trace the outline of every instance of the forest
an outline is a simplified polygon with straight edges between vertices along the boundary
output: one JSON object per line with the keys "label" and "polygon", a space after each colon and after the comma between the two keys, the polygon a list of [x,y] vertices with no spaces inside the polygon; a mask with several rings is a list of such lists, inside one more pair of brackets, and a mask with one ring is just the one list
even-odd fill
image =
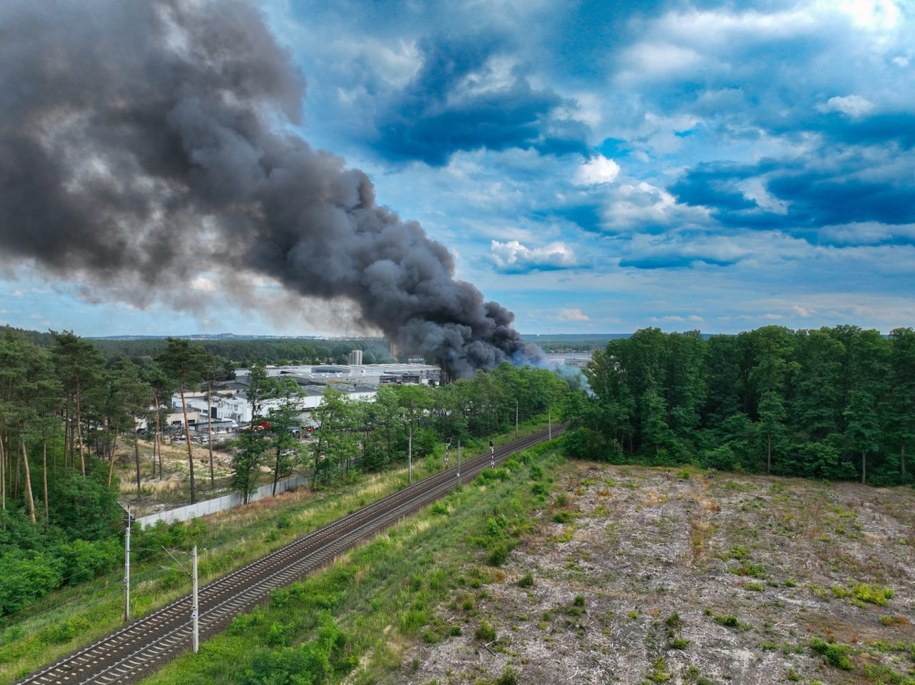
{"label": "forest", "polygon": [[[872,485],[912,484],[906,453],[915,435],[915,333],[906,327],[888,335],[851,326],[797,331],[771,326],[733,336],[641,330],[627,338],[610,338],[581,376],[576,370],[566,378],[549,370],[505,365],[441,387],[393,386],[381,388],[374,402],[353,402],[331,388],[312,418],[320,427],[308,443],[293,438],[301,389],[290,378],[269,378],[262,363],[252,363],[248,392],[260,430],[242,430],[231,444],[232,474],[228,487],[244,494],[257,487],[259,474],[269,471],[274,481],[295,469],[307,473],[314,488],[342,479],[435,454],[455,458],[458,445],[481,447],[495,434],[510,434],[518,423],[572,422],[563,447],[570,457],[651,465],[691,464],[704,468],[826,479],[853,479]],[[144,478],[156,478],[156,463],[140,465],[138,420],[153,428],[144,439],[158,440],[162,416],[175,392],[210,391],[232,373],[232,363],[199,343],[170,337],[141,355],[107,354],[95,343],[68,332],[31,335],[8,328],[0,330],[0,578],[0,616],[16,613],[55,588],[86,581],[120,564],[124,521],[115,466],[135,459],[136,488]],[[193,502],[199,493],[188,439],[189,497]]]}
{"label": "forest", "polygon": [[915,438],[915,333],[909,328],[894,329],[889,336],[852,326],[793,331],[783,327],[769,326],[738,334],[703,337],[699,332],[665,333],[656,328],[640,330],[629,338],[610,340],[604,349],[595,352],[587,372],[593,396],[576,398],[577,406],[571,413],[577,430],[567,438],[567,449],[576,456],[663,465],[689,462],[708,468],[826,479],[854,479],[873,485],[913,483],[906,453]]}
{"label": "forest", "polygon": [[[114,466],[134,461],[136,481],[162,476],[161,461],[141,464],[138,445],[142,438],[158,444],[172,396],[193,390],[210,392],[232,372],[232,363],[195,342],[172,338],[157,343],[155,356],[106,356],[96,343],[67,332],[33,335],[7,328],[0,330],[0,578],[0,617],[18,612],[58,587],[84,582],[121,564],[125,513],[118,502],[120,489]],[[313,418],[321,426],[309,444],[294,438],[292,430],[299,420],[300,387],[288,377],[268,377],[263,363],[254,363],[247,394],[254,407],[254,425],[262,430],[242,430],[231,444],[233,473],[228,486],[242,493],[251,493],[263,468],[275,479],[297,468],[309,474],[313,487],[406,462],[410,451],[415,460],[445,449],[445,444],[470,446],[522,422],[556,417],[572,390],[569,382],[546,370],[508,365],[436,389],[429,386],[392,386],[382,388],[374,402],[354,402],[331,388]],[[195,474],[190,438],[185,431],[190,501],[197,500],[200,474]],[[141,437],[136,428],[140,420],[151,428]]]}

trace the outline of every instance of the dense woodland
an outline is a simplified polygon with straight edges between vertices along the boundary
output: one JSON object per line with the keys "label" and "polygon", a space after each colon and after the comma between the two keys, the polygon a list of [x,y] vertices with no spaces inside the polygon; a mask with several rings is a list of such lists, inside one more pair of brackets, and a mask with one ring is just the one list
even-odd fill
{"label": "dense woodland", "polygon": [[737,335],[716,335],[704,339],[698,332],[666,334],[657,329],[644,329],[628,338],[609,341],[605,348],[595,353],[587,373],[594,394],[590,400],[581,399],[574,413],[577,429],[568,446],[576,455],[659,464],[693,462],[706,467],[829,479],[854,479],[877,485],[914,482],[907,456],[915,439],[915,332],[908,328],[894,330],[889,336],[852,326],[794,331],[773,325]]}
{"label": "dense woodland", "polygon": [[[711,468],[833,479],[856,479],[876,485],[914,482],[906,457],[915,436],[915,332],[900,328],[887,337],[875,331],[846,326],[810,332],[770,326],[738,335],[701,336],[698,332],[665,334],[654,328],[607,342],[585,372],[591,390],[581,393],[583,376],[509,365],[440,387],[392,386],[381,388],[375,402],[354,402],[330,388],[312,418],[320,426],[307,444],[293,437],[299,418],[300,387],[290,378],[268,378],[263,363],[252,363],[248,390],[258,429],[242,431],[232,445],[233,469],[230,488],[250,494],[264,466],[275,480],[295,469],[306,470],[315,488],[337,479],[433,455],[456,460],[458,445],[476,450],[496,433],[510,433],[517,423],[568,420],[574,425],[564,443],[571,456],[664,465],[688,462]],[[0,578],[0,616],[20,611],[54,588],[84,581],[121,564],[124,514],[117,501],[116,459],[134,461],[136,480],[162,477],[162,461],[140,464],[136,425],[142,418],[152,430],[147,438],[157,444],[163,413],[173,392],[210,391],[231,372],[232,364],[200,343],[177,339],[159,341],[143,355],[104,354],[98,344],[70,333],[32,334],[0,328]],[[198,497],[190,441],[187,435],[190,500]]]}
{"label": "dense woodland", "polygon": [[[395,361],[390,354],[390,346],[385,340],[360,338],[328,340],[308,338],[248,338],[231,337],[204,338],[191,341],[210,355],[227,359],[236,367],[246,367],[257,363],[283,365],[298,364],[345,364],[351,350],[362,350],[364,364],[384,363]],[[109,358],[125,356],[135,359],[158,356],[166,349],[166,340],[161,338],[123,339],[93,339],[93,343]]]}
{"label": "dense woodland", "polygon": [[[82,582],[121,564],[124,512],[118,504],[117,459],[132,461],[138,490],[142,479],[162,477],[162,461],[139,462],[137,422],[142,418],[150,428],[145,438],[158,445],[164,413],[174,392],[211,391],[232,369],[226,359],[191,341],[171,338],[160,342],[154,356],[105,356],[97,344],[68,332],[36,335],[0,328],[0,579],[0,616],[20,611],[57,586]],[[253,364],[248,390],[258,429],[242,430],[231,447],[234,470],[230,486],[244,494],[253,490],[261,466],[269,468],[275,480],[295,468],[307,470],[315,487],[363,471],[377,470],[442,451],[450,439],[449,456],[455,460],[458,443],[466,448],[514,425],[559,411],[572,386],[549,371],[504,365],[494,371],[438,388],[423,386],[382,387],[376,402],[353,402],[332,388],[314,417],[320,428],[308,444],[296,439],[291,429],[298,427],[300,389],[292,379],[281,377],[268,378],[263,364]],[[213,479],[212,460],[209,473],[195,474],[189,435],[185,432],[190,501],[197,499],[200,477]]]}

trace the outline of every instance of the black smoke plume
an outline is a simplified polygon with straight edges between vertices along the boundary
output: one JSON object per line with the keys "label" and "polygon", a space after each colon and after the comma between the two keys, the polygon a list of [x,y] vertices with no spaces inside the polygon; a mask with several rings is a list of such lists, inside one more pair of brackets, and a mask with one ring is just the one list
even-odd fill
{"label": "black smoke plume", "polygon": [[337,157],[311,148],[292,128],[299,123],[306,84],[287,51],[278,46],[257,9],[243,0],[5,0],[0,6],[0,252],[4,265],[33,264],[48,276],[84,284],[86,297],[115,298],[144,307],[156,298],[179,308],[193,309],[197,295],[189,295],[188,284],[202,271],[222,273],[222,287],[244,301],[245,277],[268,276],[296,295],[355,302],[359,326],[379,329],[403,348],[437,357],[454,374],[463,375],[527,353],[511,323],[514,315],[494,302],[485,302],[476,287],[454,279],[453,260],[445,247],[429,238],[421,227],[376,204],[372,181]]}

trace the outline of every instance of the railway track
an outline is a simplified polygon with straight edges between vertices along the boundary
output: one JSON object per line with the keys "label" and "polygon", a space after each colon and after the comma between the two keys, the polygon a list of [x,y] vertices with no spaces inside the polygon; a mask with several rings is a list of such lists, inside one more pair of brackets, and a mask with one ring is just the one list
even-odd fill
{"label": "railway track", "polygon": [[[200,638],[205,639],[225,629],[236,614],[249,610],[266,600],[272,590],[285,586],[327,564],[342,553],[443,496],[462,482],[467,482],[494,463],[498,464],[514,453],[548,439],[548,430],[544,430],[495,448],[492,455],[487,452],[437,473],[335,521],[201,588],[198,593],[198,621]],[[150,674],[183,652],[190,651],[192,642],[191,598],[188,594],[38,671],[17,682],[21,684],[58,685],[133,683]],[[561,434],[565,425],[552,427],[552,435]]]}

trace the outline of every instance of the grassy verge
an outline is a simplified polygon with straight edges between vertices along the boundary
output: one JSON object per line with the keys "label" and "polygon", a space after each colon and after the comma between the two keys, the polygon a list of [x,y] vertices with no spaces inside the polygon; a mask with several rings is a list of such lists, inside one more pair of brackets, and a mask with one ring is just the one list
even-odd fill
{"label": "grassy verge", "polygon": [[[404,486],[404,470],[366,477],[358,482],[315,493],[305,489],[194,521],[136,535],[132,543],[131,604],[133,618],[144,615],[189,591],[190,581],[161,547],[188,549],[195,543],[201,548],[199,570],[201,583],[206,583],[279,547],[306,533]],[[87,584],[66,588],[51,594],[27,611],[8,618],[0,629],[0,683],[9,683],[119,627],[123,618],[123,573],[118,570]],[[423,477],[434,464],[420,466],[419,477]]]}
{"label": "grassy verge", "polygon": [[[201,551],[199,569],[201,585],[211,581],[309,532],[407,485],[407,473],[404,467],[393,471],[359,477],[358,481],[315,492],[305,488],[208,517],[135,536],[132,542],[131,583],[131,606],[133,619],[145,615],[190,591],[190,580],[163,548],[187,550],[196,543]],[[123,623],[123,572],[114,571],[93,581],[55,591],[24,612],[0,620],[0,685],[8,684],[120,627]],[[441,451],[425,459],[414,462],[414,480],[423,478],[443,467]],[[482,443],[462,446],[467,457],[482,450]],[[495,439],[499,445],[514,438],[514,432]],[[533,432],[540,426],[524,426],[521,434]]]}
{"label": "grassy verge", "polygon": [[[270,603],[236,619],[229,630],[203,644],[199,655],[185,655],[145,682],[149,684],[182,683],[321,683],[345,681],[354,685],[368,685],[401,668],[405,649],[416,641],[434,645],[460,634],[471,634],[489,649],[498,649],[498,639],[490,625],[479,619],[475,607],[487,594],[487,584],[506,579],[500,567],[510,551],[532,528],[531,512],[543,503],[547,484],[545,472],[562,460],[547,448],[537,448],[513,457],[503,467],[487,472],[457,492],[345,556],[329,568],[272,595]],[[449,601],[458,612],[450,619],[442,618],[435,608]]]}

